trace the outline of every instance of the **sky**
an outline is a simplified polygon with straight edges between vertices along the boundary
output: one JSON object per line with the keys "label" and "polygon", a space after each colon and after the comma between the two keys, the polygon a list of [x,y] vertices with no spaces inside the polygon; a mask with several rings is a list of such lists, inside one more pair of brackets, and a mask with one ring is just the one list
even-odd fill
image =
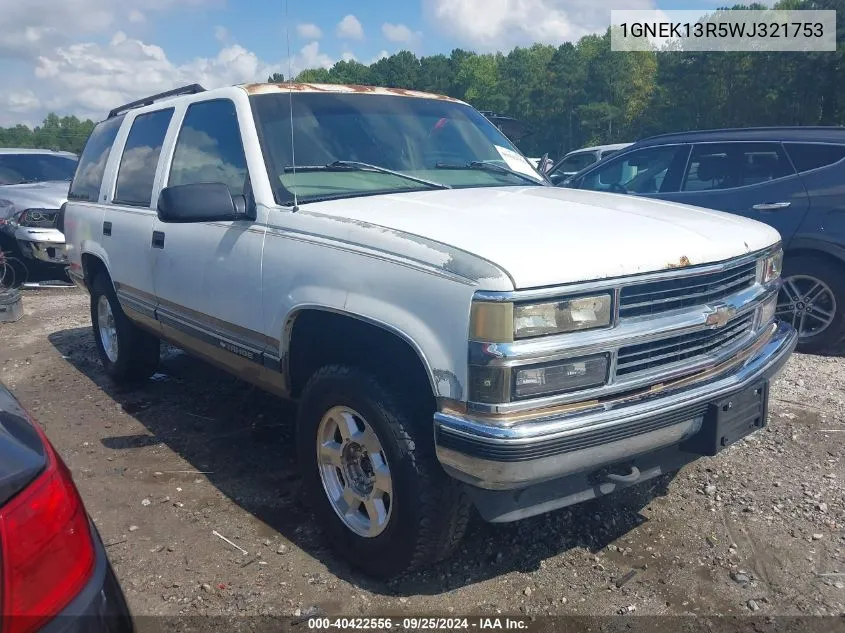
{"label": "sky", "polygon": [[723,4],[712,0],[399,0],[361,0],[355,3],[341,0],[0,0],[0,76],[4,80],[0,98],[0,126],[39,124],[48,112],[100,120],[114,106],[174,87],[197,82],[207,88],[266,79],[274,71],[288,76],[308,67],[329,67],[339,59],[355,59],[367,64],[404,49],[423,55],[449,52],[456,47],[482,52],[507,51],[516,46],[539,42],[558,45],[590,33],[604,32],[609,25],[611,9],[671,9],[710,8]]}

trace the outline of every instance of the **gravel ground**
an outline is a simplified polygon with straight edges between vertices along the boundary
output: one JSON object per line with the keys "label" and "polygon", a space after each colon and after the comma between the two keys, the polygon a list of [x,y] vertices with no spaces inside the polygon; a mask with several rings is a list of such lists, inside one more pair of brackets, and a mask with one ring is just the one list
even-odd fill
{"label": "gravel ground", "polygon": [[[476,521],[454,559],[394,583],[376,583],[351,570],[326,548],[315,520],[301,504],[292,444],[294,407],[174,350],[166,351],[160,373],[143,386],[121,390],[110,384],[99,367],[89,324],[87,295],[76,289],[26,292],[22,321],[0,325],[0,378],[39,420],[73,472],[89,510],[102,535],[135,615],[480,614],[679,614],[842,615],[845,611],[845,513],[843,452],[845,440],[845,359],[795,355],[773,387],[770,426],[712,459],[703,459],[683,469],[676,478],[516,524],[495,526]],[[234,542],[243,552],[214,535],[215,531]]]}

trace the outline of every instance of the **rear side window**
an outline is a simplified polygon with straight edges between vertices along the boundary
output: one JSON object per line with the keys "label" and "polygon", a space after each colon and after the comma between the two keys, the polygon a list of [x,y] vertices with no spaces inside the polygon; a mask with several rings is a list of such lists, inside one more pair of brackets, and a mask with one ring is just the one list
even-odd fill
{"label": "rear side window", "polygon": [[243,195],[247,177],[246,161],[234,103],[229,100],[214,100],[192,104],[187,110],[174,152],[168,186],[201,183],[222,183],[228,186],[232,195]]}
{"label": "rear side window", "polygon": [[803,143],[785,143],[784,146],[796,169],[799,173],[826,166],[831,165],[845,158],[845,145],[834,145]]}
{"label": "rear side window", "polygon": [[81,200],[94,201],[98,200],[104,171],[109,157],[111,148],[122,123],[123,116],[106,120],[97,124],[87,140],[70,187],[68,198],[74,200]]}
{"label": "rear side window", "polygon": [[792,167],[783,151],[778,143],[737,143],[698,144],[694,147],[682,189],[684,191],[699,191],[727,189],[762,183],[794,174]]}
{"label": "rear side window", "polygon": [[162,146],[173,112],[173,108],[138,115],[135,120],[129,133],[120,163],[114,200],[115,203],[133,206],[150,206],[156,170]]}

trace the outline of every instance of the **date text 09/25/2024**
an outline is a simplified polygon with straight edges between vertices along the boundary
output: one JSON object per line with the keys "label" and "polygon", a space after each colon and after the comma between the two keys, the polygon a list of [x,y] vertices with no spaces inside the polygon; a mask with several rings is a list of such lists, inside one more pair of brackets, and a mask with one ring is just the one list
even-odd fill
{"label": "date text 09/25/2024", "polygon": [[381,631],[394,629],[399,630],[419,630],[442,631],[471,630],[527,630],[529,622],[528,618],[496,617],[475,617],[471,618],[461,617],[412,617],[392,618],[388,617],[370,618],[363,617],[353,618],[341,618],[317,617],[307,619],[307,629],[316,631],[331,630],[372,630]]}

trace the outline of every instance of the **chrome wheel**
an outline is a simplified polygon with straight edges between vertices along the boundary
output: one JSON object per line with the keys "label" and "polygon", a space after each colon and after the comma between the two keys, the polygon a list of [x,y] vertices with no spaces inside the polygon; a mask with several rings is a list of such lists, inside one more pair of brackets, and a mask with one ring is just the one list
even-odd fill
{"label": "chrome wheel", "polygon": [[338,406],[327,411],[320,421],[317,433],[317,461],[323,487],[333,509],[346,526],[360,536],[371,538],[380,535],[388,524],[393,506],[393,498],[391,474],[384,451],[376,433],[361,415],[348,407]]}
{"label": "chrome wheel", "polygon": [[785,278],[782,287],[778,300],[776,314],[778,318],[789,323],[798,331],[799,339],[805,339],[822,333],[830,326],[834,319],[837,308],[835,296],[829,286],[822,281],[814,277],[805,275],[798,275]]}
{"label": "chrome wheel", "polygon": [[115,363],[118,358],[118,341],[115,321],[113,312],[109,301],[106,295],[101,295],[98,300],[97,307],[97,311],[98,329],[101,342],[106,355],[110,362]]}

